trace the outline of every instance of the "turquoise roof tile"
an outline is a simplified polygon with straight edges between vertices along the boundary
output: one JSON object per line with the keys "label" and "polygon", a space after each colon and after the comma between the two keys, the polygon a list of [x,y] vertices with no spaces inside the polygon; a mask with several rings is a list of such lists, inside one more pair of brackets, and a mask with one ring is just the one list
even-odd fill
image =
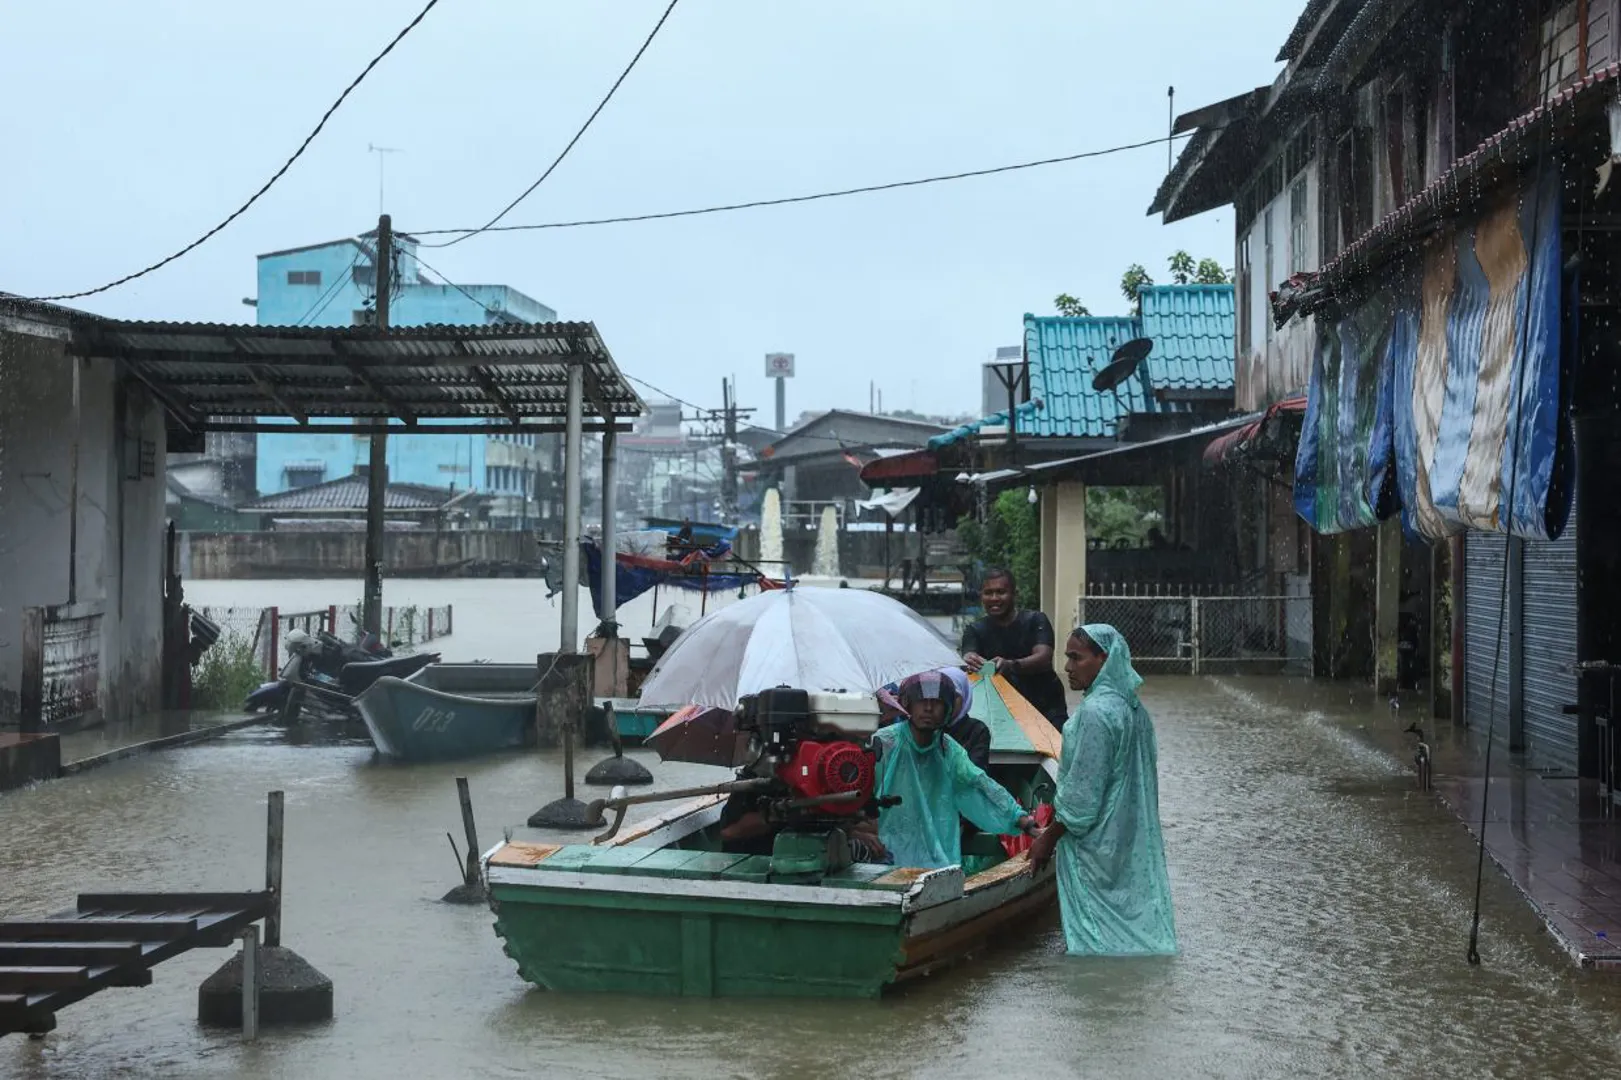
{"label": "turquoise roof tile", "polygon": [[1155,342],[1147,362],[1152,385],[1159,390],[1231,390],[1234,386],[1235,330],[1234,290],[1230,285],[1169,285],[1145,287],[1141,292],[1141,333]]}
{"label": "turquoise roof tile", "polygon": [[1043,402],[1027,433],[1040,437],[1113,437],[1119,417],[1127,413],[1146,410],[1146,390],[1140,373],[1111,391],[1100,393],[1092,388],[1092,378],[1107,364],[1117,347],[1140,335],[1137,319],[1129,317],[1041,317],[1025,314],[1026,348],[1030,363],[1031,396]]}
{"label": "turquoise roof tile", "polygon": [[[1006,424],[1007,410],[1003,410],[989,416],[957,427],[949,431],[933,437],[928,441],[927,448],[932,450],[941,448],[977,434],[983,427],[1001,427]],[[1018,432],[1023,433],[1030,431],[1030,421],[1040,413],[1036,400],[1032,399],[1018,405],[1015,410],[1018,420]]]}
{"label": "turquoise roof tile", "polygon": [[[1231,391],[1234,386],[1235,318],[1233,288],[1228,285],[1162,285],[1141,290],[1141,317],[1024,317],[1032,401],[1019,406],[1019,432],[1038,437],[1071,438],[1112,438],[1123,414],[1149,411],[1148,391]],[[1141,337],[1152,338],[1154,347],[1139,371],[1111,392],[1093,390],[1091,381],[1124,342]],[[1001,426],[1007,421],[1004,411],[933,438],[928,445],[935,449],[971,436],[986,426]],[[1158,409],[1174,410],[1190,408],[1187,402],[1157,404]]]}

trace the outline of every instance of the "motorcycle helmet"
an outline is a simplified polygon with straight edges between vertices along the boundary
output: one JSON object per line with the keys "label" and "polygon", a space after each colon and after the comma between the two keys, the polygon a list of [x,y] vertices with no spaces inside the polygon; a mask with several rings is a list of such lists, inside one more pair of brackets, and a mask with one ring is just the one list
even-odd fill
{"label": "motorcycle helmet", "polygon": [[305,630],[295,629],[287,634],[285,640],[285,650],[291,654],[301,653],[309,649],[312,643],[310,635]]}

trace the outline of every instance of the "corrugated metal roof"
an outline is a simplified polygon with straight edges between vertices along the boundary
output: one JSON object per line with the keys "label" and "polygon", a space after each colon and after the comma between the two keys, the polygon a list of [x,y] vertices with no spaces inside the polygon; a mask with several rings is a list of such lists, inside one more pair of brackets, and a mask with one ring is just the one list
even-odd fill
{"label": "corrugated metal roof", "polygon": [[1147,397],[1140,373],[1110,392],[1100,393],[1092,388],[1092,377],[1108,363],[1114,351],[1128,340],[1141,336],[1138,319],[1127,317],[1041,317],[1024,315],[1032,398],[1042,402],[1043,408],[1033,416],[1025,433],[1039,437],[1111,437],[1119,419],[1125,413],[1147,411]]}
{"label": "corrugated metal roof", "polygon": [[1141,335],[1153,339],[1153,349],[1146,361],[1154,390],[1229,390],[1233,388],[1236,350],[1234,288],[1230,285],[1164,285],[1145,287],[1141,292]]}
{"label": "corrugated metal roof", "polygon": [[[338,510],[360,512],[366,510],[368,498],[368,480],[356,474],[319,484],[291,490],[262,498],[238,508],[244,511],[260,513],[277,513]],[[458,491],[426,485],[390,483],[385,488],[385,511],[420,512],[438,510],[453,501],[465,499],[470,493],[465,489]]]}
{"label": "corrugated metal roof", "polygon": [[[117,357],[191,427],[210,417],[333,417],[376,421],[387,417],[541,422],[560,423],[565,415],[568,369],[583,366],[593,414],[600,407],[617,418],[633,418],[643,411],[641,399],[620,372],[593,323],[564,323],[402,327],[381,332],[371,327],[334,328],[130,321],[64,312],[72,333],[69,350],[80,355]],[[15,303],[0,297],[0,316]]]}

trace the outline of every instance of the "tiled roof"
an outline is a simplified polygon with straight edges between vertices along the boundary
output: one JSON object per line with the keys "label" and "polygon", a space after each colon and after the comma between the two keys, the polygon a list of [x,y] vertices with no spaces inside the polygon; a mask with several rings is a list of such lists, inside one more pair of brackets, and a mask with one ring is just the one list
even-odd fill
{"label": "tiled roof", "polygon": [[[368,480],[356,474],[323,483],[291,490],[266,497],[243,506],[242,510],[254,512],[340,511],[360,511],[366,508],[368,497]],[[423,512],[436,510],[467,494],[467,490],[457,491],[425,485],[398,483],[388,483],[385,490],[385,511]]]}
{"label": "tiled roof", "polygon": [[1152,386],[1157,390],[1228,390],[1233,388],[1236,345],[1234,291],[1231,285],[1166,285],[1145,287],[1141,292],[1141,334],[1155,342],[1146,362]]}
{"label": "tiled roof", "polygon": [[[938,449],[979,433],[984,427],[1004,427],[1007,422],[1007,409],[963,425],[929,439],[927,446],[930,450]],[[1037,397],[1018,405],[1015,409],[1018,433],[1029,433],[1031,420],[1039,414],[1043,404]]]}
{"label": "tiled roof", "polygon": [[1041,401],[1043,406],[1033,417],[1025,433],[1039,437],[1112,437],[1120,415],[1147,410],[1143,381],[1137,375],[1110,392],[1100,393],[1091,387],[1093,376],[1105,366],[1118,346],[1140,335],[1138,319],[1127,317],[1041,317],[1025,314],[1026,348],[1029,359],[1032,398]]}

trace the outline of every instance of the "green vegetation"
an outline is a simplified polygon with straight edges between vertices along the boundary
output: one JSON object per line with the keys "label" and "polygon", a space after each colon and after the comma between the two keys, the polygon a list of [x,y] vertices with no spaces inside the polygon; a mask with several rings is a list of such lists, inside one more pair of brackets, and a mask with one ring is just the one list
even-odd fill
{"label": "green vegetation", "polygon": [[[1172,283],[1180,285],[1195,284],[1229,284],[1233,276],[1219,261],[1208,257],[1195,261],[1189,253],[1179,250],[1168,258],[1168,267]],[[1142,288],[1154,284],[1154,277],[1140,264],[1131,264],[1123,274],[1120,287],[1133,315],[1140,313],[1139,293]],[[1054,307],[1059,315],[1067,317],[1089,317],[1092,313],[1080,299],[1068,293],[1063,293],[1054,298]]]}
{"label": "green vegetation", "polygon": [[264,670],[254,653],[253,642],[235,633],[223,634],[204,654],[192,673],[192,703],[195,708],[209,710],[231,710],[240,708],[245,698],[264,681]]}
{"label": "green vegetation", "polygon": [[1112,546],[1123,540],[1129,547],[1140,547],[1146,542],[1148,531],[1163,521],[1163,491],[1157,487],[1091,487],[1086,490],[1087,537]]}
{"label": "green vegetation", "polygon": [[1040,541],[1039,507],[1029,502],[1026,489],[1004,491],[991,507],[988,521],[983,524],[966,520],[958,526],[958,538],[980,568],[995,566],[1011,569],[1017,581],[1019,606],[1029,608],[1039,607]]}

